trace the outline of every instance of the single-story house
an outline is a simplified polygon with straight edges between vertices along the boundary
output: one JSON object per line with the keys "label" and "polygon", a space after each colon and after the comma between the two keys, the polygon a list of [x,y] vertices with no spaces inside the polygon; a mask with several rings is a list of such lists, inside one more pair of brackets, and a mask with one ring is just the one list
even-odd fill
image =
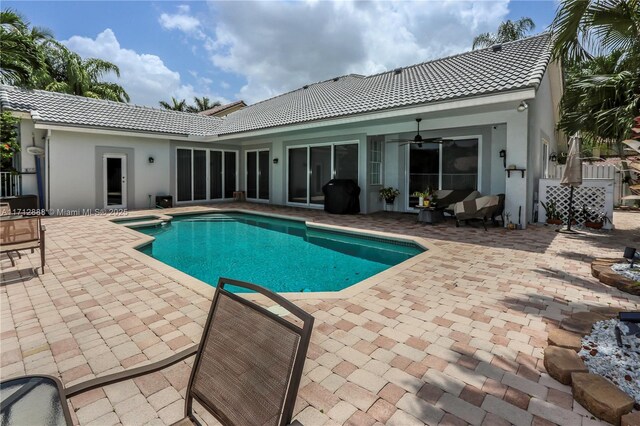
{"label": "single-story house", "polygon": [[[314,208],[323,206],[322,186],[332,178],[354,178],[361,188],[360,203],[363,214],[384,209],[378,193],[382,186],[398,188],[401,194],[391,208],[404,213],[414,211],[409,195],[428,187],[444,189],[475,189],[484,194],[506,193],[506,209],[512,221],[526,223],[532,219],[539,179],[547,172],[550,154],[558,151],[559,136],[556,127],[562,84],[560,64],[550,60],[550,35],[544,34],[368,76],[350,74],[315,83],[243,108],[222,117],[176,112],[63,94],[0,86],[0,105],[21,119],[20,130],[22,149],[16,164],[22,172],[21,193],[37,193],[36,157],[41,160],[41,196],[48,210],[121,208],[140,209],[155,205],[155,195],[172,195],[175,206],[229,200],[235,191],[244,190],[249,201]],[[421,138],[443,138],[429,143],[396,143],[415,138],[419,117]]]}

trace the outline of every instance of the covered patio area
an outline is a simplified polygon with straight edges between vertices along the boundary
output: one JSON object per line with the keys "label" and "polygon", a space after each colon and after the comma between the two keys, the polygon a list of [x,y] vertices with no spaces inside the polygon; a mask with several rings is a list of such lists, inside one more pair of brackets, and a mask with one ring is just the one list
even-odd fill
{"label": "covered patio area", "polygon": [[[590,261],[596,257],[619,256],[624,246],[640,246],[640,213],[615,212],[615,230],[586,233],[579,237],[556,233],[554,228],[537,224],[516,232],[501,228],[456,227],[453,222],[431,226],[418,223],[415,215],[389,212],[352,216],[330,215],[322,211],[248,203],[224,203],[219,208],[236,208],[302,217],[309,221],[424,238],[435,247],[425,259],[394,274],[385,275],[377,284],[344,298],[297,298],[294,302],[317,318],[293,419],[305,425],[344,424],[434,424],[537,425],[552,424],[599,425],[586,410],[573,401],[570,388],[550,378],[541,362],[548,332],[571,313],[605,307],[640,310],[640,298],[600,284],[590,273]],[[36,277],[31,270],[39,265],[39,253],[24,255],[15,268],[3,257],[0,290],[1,323],[0,346],[2,380],[24,374],[52,374],[68,385],[161,359],[199,340],[211,299],[179,279],[169,266],[157,267],[131,255],[131,248],[141,236],[103,217],[47,217],[47,272]],[[169,424],[181,418],[192,358],[164,371],[89,392],[70,400],[74,422],[84,425],[142,425]],[[195,206],[161,211],[195,211],[212,206]]]}

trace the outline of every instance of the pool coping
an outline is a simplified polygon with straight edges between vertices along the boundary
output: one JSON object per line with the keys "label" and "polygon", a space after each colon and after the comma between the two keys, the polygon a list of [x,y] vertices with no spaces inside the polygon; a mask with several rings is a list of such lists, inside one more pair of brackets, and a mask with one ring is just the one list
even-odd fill
{"label": "pool coping", "polygon": [[[397,234],[372,230],[356,230],[347,227],[313,222],[300,217],[235,208],[206,208],[202,209],[153,214],[146,213],[139,216],[142,221],[154,217],[159,220],[170,222],[174,217],[210,213],[241,213],[302,222],[310,228],[322,229],[355,235],[364,235],[377,237],[383,239],[410,242],[415,244],[424,249],[425,251],[385,270],[339,291],[311,292],[287,292],[277,293],[290,300],[321,299],[345,299],[358,294],[393,277],[441,251],[440,248],[421,237]],[[141,252],[137,249],[153,242],[155,238],[137,231],[135,227],[128,227],[124,218],[115,218],[108,221],[131,235],[135,236],[138,240],[131,245],[123,247],[122,250],[136,260],[183,285],[187,288],[201,295],[211,299],[215,291],[214,287],[175,268]],[[252,299],[262,299],[259,294],[249,293],[242,296]],[[135,220],[136,216],[127,216],[127,221]]]}

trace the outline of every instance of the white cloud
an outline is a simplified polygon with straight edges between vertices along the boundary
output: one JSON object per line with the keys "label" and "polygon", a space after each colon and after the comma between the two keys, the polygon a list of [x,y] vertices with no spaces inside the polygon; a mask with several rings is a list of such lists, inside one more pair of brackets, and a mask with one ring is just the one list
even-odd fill
{"label": "white cloud", "polygon": [[114,63],[120,68],[120,79],[113,75],[104,78],[107,80],[116,82],[125,88],[133,103],[157,107],[160,100],[169,100],[171,96],[189,101],[195,96],[207,96],[212,99],[220,99],[220,97],[195,89],[192,85],[183,83],[179,73],[168,68],[158,56],[150,54],[142,54],[122,47],[111,29],[106,29],[94,39],[78,36],[74,36],[62,43],[83,57],[94,57],[104,59]]}
{"label": "white cloud", "polygon": [[371,74],[456,53],[470,49],[473,37],[481,32],[494,31],[508,13],[508,0],[487,2],[439,1],[405,2],[376,1],[372,2],[349,1],[337,2],[310,1],[304,2],[250,2],[216,2],[210,3],[215,33],[203,41],[204,47],[210,53],[213,64],[226,71],[244,76],[248,82],[239,90],[238,97],[252,103],[310,83],[348,73]]}
{"label": "white cloud", "polygon": [[159,22],[163,28],[170,30],[177,29],[187,34],[192,35],[198,38],[204,38],[205,36],[201,29],[201,24],[199,19],[190,15],[190,7],[187,5],[180,5],[178,8],[178,13],[174,14],[163,13],[160,15]]}

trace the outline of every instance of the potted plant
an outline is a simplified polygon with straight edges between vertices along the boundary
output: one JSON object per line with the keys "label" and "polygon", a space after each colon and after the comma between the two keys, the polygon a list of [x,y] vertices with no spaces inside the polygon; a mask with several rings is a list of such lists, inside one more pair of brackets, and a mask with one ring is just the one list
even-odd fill
{"label": "potted plant", "polygon": [[515,224],[511,222],[510,217],[511,217],[511,213],[509,212],[505,212],[505,222],[507,225],[507,229],[512,230],[516,229],[516,225]]}
{"label": "potted plant", "polygon": [[401,192],[397,189],[392,187],[384,187],[379,190],[380,198],[386,200],[384,201],[388,204],[393,204],[395,200],[395,199],[400,193]]}
{"label": "potted plant", "polygon": [[557,225],[562,225],[562,215],[558,210],[555,201],[552,199],[547,202],[548,203],[541,202],[542,207],[545,209],[547,219],[545,223]]}
{"label": "potted plant", "polygon": [[437,200],[437,197],[434,192],[430,188],[426,188],[423,192],[417,191],[412,194],[413,197],[419,197],[418,206],[430,207],[428,205],[434,205]]}
{"label": "potted plant", "polygon": [[597,211],[593,209],[589,209],[583,206],[584,223],[586,227],[594,229],[601,229],[605,223],[610,223],[610,219],[608,217],[606,211]]}

